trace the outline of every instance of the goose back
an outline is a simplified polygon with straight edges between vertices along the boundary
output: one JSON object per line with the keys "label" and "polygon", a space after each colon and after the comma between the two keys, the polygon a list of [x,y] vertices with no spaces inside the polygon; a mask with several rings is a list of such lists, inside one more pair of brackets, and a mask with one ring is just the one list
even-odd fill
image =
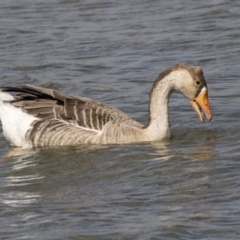
{"label": "goose back", "polygon": [[132,129],[142,128],[143,126],[139,123],[133,120],[119,110],[108,105],[83,97],[77,97],[60,93],[54,90],[28,85],[27,85],[20,88],[8,87],[1,88],[1,91],[8,92],[17,92],[14,100],[10,101],[12,105],[20,109],[24,112],[37,118],[32,124],[31,128],[26,132],[26,138],[32,146],[66,145],[76,145],[82,143],[117,143],[125,140],[123,138],[127,137]]}

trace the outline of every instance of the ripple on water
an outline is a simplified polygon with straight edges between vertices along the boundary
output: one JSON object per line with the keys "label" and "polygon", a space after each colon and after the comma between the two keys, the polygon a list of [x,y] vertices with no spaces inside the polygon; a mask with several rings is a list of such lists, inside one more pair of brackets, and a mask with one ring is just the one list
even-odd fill
{"label": "ripple on water", "polygon": [[0,1],[1,28],[0,33],[1,85],[20,85],[25,83],[48,87],[75,95],[82,95],[118,107],[137,120],[147,124],[148,95],[153,82],[161,71],[179,62],[200,65],[203,69],[208,85],[213,118],[211,123],[200,124],[184,98],[174,94],[170,100],[170,118],[173,135],[171,140],[163,142],[124,145],[98,146],[83,146],[67,148],[38,149],[13,153],[2,134],[0,136],[1,152],[0,173],[0,235],[7,239],[187,239],[238,239],[240,232],[238,227],[240,222],[239,199],[240,184],[239,179],[239,96],[239,5],[238,1],[212,0],[207,2],[159,1],[110,1],[31,1],[25,0],[21,2],[13,1]]}

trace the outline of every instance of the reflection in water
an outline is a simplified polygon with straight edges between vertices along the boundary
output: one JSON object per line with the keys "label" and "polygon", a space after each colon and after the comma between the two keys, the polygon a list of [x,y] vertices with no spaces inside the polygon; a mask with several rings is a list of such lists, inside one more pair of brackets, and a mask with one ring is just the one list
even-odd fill
{"label": "reflection in water", "polygon": [[191,150],[188,156],[188,158],[190,158],[196,160],[208,160],[213,159],[213,150],[216,144],[215,142],[211,141],[209,141],[196,146]]}
{"label": "reflection in water", "polygon": [[[16,160],[21,164],[25,162],[22,160],[30,156],[35,154],[36,152],[30,149],[24,149],[16,147],[11,147],[8,151],[3,154],[0,159],[0,164],[3,164],[10,160],[14,159],[18,159]],[[24,169],[24,166],[23,167]]]}
{"label": "reflection in water", "polygon": [[[49,193],[40,191],[40,190],[45,178],[52,179],[52,181],[63,181],[69,176],[74,176],[74,174],[81,174],[94,168],[95,168],[101,164],[101,159],[106,157],[105,156],[102,151],[110,146],[88,145],[81,145],[83,146],[71,147],[58,147],[47,149],[48,148],[28,149],[21,149],[11,148],[7,156],[2,162],[2,166],[7,165],[9,168],[9,172],[5,173],[3,178],[1,179],[2,183],[0,185],[4,186],[5,191],[0,192],[0,201],[2,204],[6,204],[13,207],[19,207],[23,205],[31,204],[37,201],[39,201],[42,196]],[[58,191],[62,195],[67,195],[67,193],[55,189],[53,190],[57,195]],[[91,154],[93,157],[97,155],[99,156],[99,161],[92,161]],[[44,187],[49,188],[55,188],[53,182],[52,184]],[[15,191],[15,189],[19,189],[22,191]]]}
{"label": "reflection in water", "polygon": [[157,156],[154,158],[150,160],[152,161],[159,161],[157,160],[165,161],[169,160],[174,155],[174,151],[170,148],[170,141],[165,141],[167,142],[162,141],[164,142],[150,142],[150,146],[152,147],[153,151],[150,152],[150,156],[151,155]]}
{"label": "reflection in water", "polygon": [[151,147],[155,150],[154,153],[158,154],[167,155],[171,153],[170,144],[172,142],[168,141],[158,141],[156,142],[150,142]]}
{"label": "reflection in water", "polygon": [[173,156],[179,155],[182,157],[186,157],[187,159],[198,160],[208,160],[213,158],[213,151],[216,144],[216,141],[211,140],[201,143],[203,144],[196,143],[196,145],[195,145],[191,143],[188,147],[184,141],[182,146],[179,142],[177,148],[173,147],[174,143],[174,142],[167,141],[169,142],[151,142],[150,144],[154,151],[151,151],[151,155],[155,155],[159,156],[154,160],[167,160],[171,158]]}
{"label": "reflection in water", "polygon": [[28,185],[32,183],[32,181],[38,180],[44,178],[43,176],[39,176],[39,174],[31,174],[33,175],[17,176],[10,176],[5,178],[6,182],[6,186],[21,186]]}
{"label": "reflection in water", "polygon": [[[2,204],[7,205],[13,207],[22,207],[20,206],[31,204],[37,201],[41,196],[40,194],[36,194],[36,192],[32,193],[33,192],[27,190],[28,186],[29,186],[37,182],[44,177],[37,173],[31,173],[26,169],[36,166],[36,164],[34,161],[34,155],[36,155],[36,152],[31,150],[21,150],[11,149],[6,158],[5,161],[7,161],[11,168],[4,178],[4,183],[6,191],[1,191],[0,196],[0,200]],[[19,189],[16,191],[15,189]]]}
{"label": "reflection in water", "polygon": [[1,196],[0,200],[1,204],[6,205],[13,207],[23,207],[24,205],[28,205],[33,203],[37,201],[41,196],[42,195],[32,194],[28,193],[30,192],[21,192],[15,191],[11,191],[7,193],[1,193],[0,196]]}

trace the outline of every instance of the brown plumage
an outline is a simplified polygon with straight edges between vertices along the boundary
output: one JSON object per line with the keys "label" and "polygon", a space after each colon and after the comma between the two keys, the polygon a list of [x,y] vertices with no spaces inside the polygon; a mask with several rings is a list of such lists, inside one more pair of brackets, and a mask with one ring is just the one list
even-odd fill
{"label": "brown plumage", "polygon": [[[6,136],[13,145],[19,145],[24,147],[63,145],[74,145],[86,143],[96,144],[117,143],[124,143],[142,141],[150,141],[159,140],[170,136],[170,127],[168,121],[168,113],[167,106],[169,96],[173,90],[177,90],[183,93],[190,101],[194,101],[202,89],[207,89],[206,83],[201,68],[182,64],[178,64],[161,73],[154,83],[150,93],[149,114],[149,124],[144,126],[130,118],[118,109],[84,97],[77,97],[57,92],[58,91],[30,85],[26,85],[22,87],[2,87],[0,97],[0,112],[3,125],[3,129]],[[8,133],[4,112],[7,106],[13,106],[13,109],[19,109],[29,117],[30,126],[26,128],[25,134],[19,139],[15,140],[10,131]],[[209,120],[211,119],[209,105],[207,110],[201,105]],[[16,97],[6,96],[7,92],[16,92]],[[199,105],[195,103],[195,110],[199,112]]]}

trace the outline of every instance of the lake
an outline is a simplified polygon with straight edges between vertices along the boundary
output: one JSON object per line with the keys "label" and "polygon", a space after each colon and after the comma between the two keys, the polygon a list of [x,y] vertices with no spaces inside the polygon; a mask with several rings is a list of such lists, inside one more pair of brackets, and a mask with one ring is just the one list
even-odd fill
{"label": "lake", "polygon": [[0,2],[0,52],[1,86],[11,86],[29,84],[47,87],[70,94],[88,97],[118,108],[139,122],[146,124],[148,120],[148,102],[150,88],[159,73],[169,67],[181,62],[202,67],[209,89],[209,97],[213,118],[211,122],[201,123],[187,101],[182,95],[175,93],[170,98],[170,119],[173,136],[169,141],[118,145],[65,147],[16,151],[10,147],[0,130],[0,239],[44,239],[98,240],[113,239],[123,240],[136,239],[164,239],[192,239],[213,240],[240,239],[240,99],[240,26],[239,22],[240,2],[232,0],[187,1],[125,0],[120,1],[74,0],[53,0],[47,1],[11,0]]}

